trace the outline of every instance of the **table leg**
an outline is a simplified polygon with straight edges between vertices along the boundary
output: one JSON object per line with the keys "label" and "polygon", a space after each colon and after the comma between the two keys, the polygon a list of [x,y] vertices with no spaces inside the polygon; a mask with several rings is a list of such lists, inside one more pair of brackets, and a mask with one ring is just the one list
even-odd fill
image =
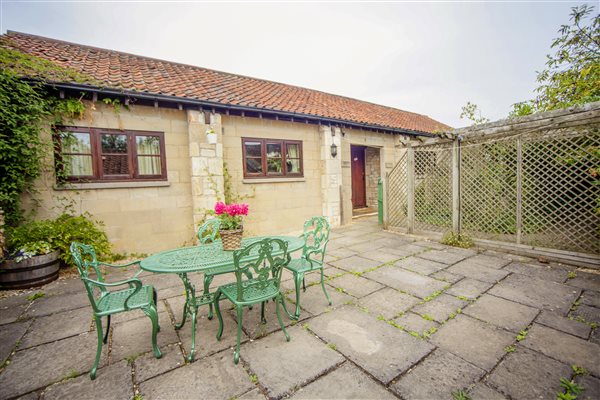
{"label": "table leg", "polygon": [[182,280],[185,289],[186,295],[186,300],[184,305],[183,316],[181,323],[176,324],[175,328],[178,330],[182,328],[186,322],[187,316],[190,316],[192,320],[192,340],[190,354],[188,355],[188,359],[190,362],[194,360],[195,346],[196,320],[197,322],[197,308],[195,292],[195,287],[188,278],[187,273],[180,273],[179,276]]}

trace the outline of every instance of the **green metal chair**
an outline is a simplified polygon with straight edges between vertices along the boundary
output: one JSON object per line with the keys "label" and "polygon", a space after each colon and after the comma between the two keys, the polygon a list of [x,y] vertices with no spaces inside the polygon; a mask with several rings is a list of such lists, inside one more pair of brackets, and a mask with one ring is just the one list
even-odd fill
{"label": "green metal chair", "polygon": [[320,282],[328,302],[331,306],[331,300],[326,290],[324,282],[324,258],[330,231],[330,226],[326,218],[322,217],[313,217],[305,222],[303,236],[305,241],[300,258],[293,259],[284,268],[292,272],[295,285],[296,297],[296,309],[293,315],[289,313],[284,302],[284,308],[289,317],[295,320],[299,319],[300,311],[300,284],[302,281],[303,291],[306,291],[304,279],[305,274],[310,272],[319,270],[321,274]]}
{"label": "green metal chair", "polygon": [[[199,227],[197,235],[200,244],[203,245],[214,242],[219,234],[220,224],[220,220],[216,218],[212,218],[207,220],[206,222]],[[208,296],[210,285],[214,278],[214,274],[204,274],[203,282],[204,294]],[[213,317],[213,309],[212,302],[209,302],[209,309],[208,318],[210,321]]]}
{"label": "green metal chair", "polygon": [[[152,320],[152,345],[155,358],[161,358],[162,354],[157,345],[157,333],[160,329],[158,319],[156,290],[151,285],[143,285],[138,277],[140,270],[130,279],[112,283],[105,282],[100,266],[107,266],[113,268],[122,268],[140,263],[136,261],[122,265],[113,265],[97,261],[96,255],[92,246],[74,242],[70,245],[70,251],[86,289],[93,311],[98,338],[98,343],[95,361],[90,373],[90,378],[94,380],[101,355],[103,343],[106,344],[110,327],[111,315],[136,309],[140,309]],[[107,328],[104,338],[101,318],[107,316]],[[128,289],[110,291],[109,288],[128,285]],[[96,273],[96,280],[90,277],[91,268]]]}
{"label": "green metal chair", "polygon": [[[222,296],[227,299],[235,306],[237,318],[237,336],[236,349],[234,353],[234,364],[239,363],[243,308],[261,303],[261,322],[266,323],[264,315],[265,303],[272,298],[276,303],[276,314],[287,341],[291,339],[286,330],[281,317],[279,306],[283,301],[283,296],[280,290],[280,286],[282,270],[289,262],[291,258],[287,250],[287,243],[279,239],[266,238],[239,250],[234,251],[233,255],[235,270],[236,282],[220,286],[215,295],[214,303],[217,316],[219,320],[219,329],[216,337],[220,341],[223,331],[223,320],[219,305]],[[251,271],[256,274],[254,278],[247,277]],[[244,260],[249,258],[254,259],[250,263]],[[273,256],[273,253],[278,253],[278,256]]]}

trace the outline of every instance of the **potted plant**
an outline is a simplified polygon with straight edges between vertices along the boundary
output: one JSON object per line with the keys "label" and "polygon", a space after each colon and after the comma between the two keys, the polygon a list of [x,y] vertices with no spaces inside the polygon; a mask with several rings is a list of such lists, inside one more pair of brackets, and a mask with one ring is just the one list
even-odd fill
{"label": "potted plant", "polygon": [[47,241],[42,240],[27,243],[18,249],[13,255],[12,259],[5,260],[0,270],[0,288],[5,289],[24,289],[43,285],[53,281],[58,278],[60,263],[60,252],[57,250],[53,250],[51,245]]}
{"label": "potted plant", "polygon": [[227,205],[220,201],[215,204],[214,211],[220,221],[220,228],[219,232],[224,250],[235,250],[241,248],[241,241],[243,233],[243,216],[248,215],[248,204],[231,204]]}
{"label": "potted plant", "polygon": [[216,144],[217,142],[217,135],[212,127],[210,127],[210,128],[206,130],[207,142],[210,144]]}

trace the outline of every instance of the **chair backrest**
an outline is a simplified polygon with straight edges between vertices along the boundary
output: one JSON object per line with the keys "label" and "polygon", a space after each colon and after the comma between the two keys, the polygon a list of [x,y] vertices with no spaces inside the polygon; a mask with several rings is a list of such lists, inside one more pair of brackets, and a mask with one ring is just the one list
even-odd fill
{"label": "chair backrest", "polygon": [[321,255],[321,262],[323,262],[326,246],[329,239],[330,225],[325,217],[313,217],[305,222],[303,235],[305,243],[303,247],[302,258],[309,259],[314,255]]}
{"label": "chair backrest", "polygon": [[199,227],[197,235],[199,240],[200,244],[205,244],[209,242],[211,243],[215,241],[218,234],[219,234],[220,224],[220,220],[216,218],[213,218],[206,221]]}
{"label": "chair backrest", "polygon": [[[239,250],[234,251],[233,255],[237,285],[237,300],[241,302],[249,299],[254,294],[259,293],[264,289],[270,285],[274,285],[279,291],[283,267],[289,263],[291,259],[288,249],[288,244],[284,241],[280,239],[270,238],[266,238],[257,242],[251,244]],[[253,261],[246,261],[249,257]],[[248,277],[252,273],[252,280]]]}
{"label": "chair backrest", "polygon": [[[98,288],[100,291],[100,297],[109,291],[105,287],[97,286],[90,283],[83,279],[84,278],[95,280],[101,282],[105,281],[98,263],[94,248],[91,246],[76,242],[71,242],[70,251],[80,276],[83,281],[90,301],[95,312],[97,311],[96,300],[94,293],[94,288]],[[97,277],[90,277],[90,270],[94,271]]]}

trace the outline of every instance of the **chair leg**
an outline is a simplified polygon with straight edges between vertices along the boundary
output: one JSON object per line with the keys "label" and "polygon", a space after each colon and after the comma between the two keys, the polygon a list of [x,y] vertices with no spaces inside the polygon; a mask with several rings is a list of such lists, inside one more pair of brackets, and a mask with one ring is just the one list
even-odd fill
{"label": "chair leg", "polygon": [[294,274],[295,287],[296,293],[296,308],[294,316],[294,319],[298,320],[300,313],[300,282],[304,280],[304,276],[303,272],[298,274]]}
{"label": "chair leg", "polygon": [[103,335],[101,319],[100,317],[95,317],[95,323],[98,337],[97,350],[94,364],[90,372],[90,377],[93,381],[96,377],[96,373],[99,363],[101,355],[103,343]]}
{"label": "chair leg", "polygon": [[142,310],[150,319],[152,323],[152,345],[154,356],[158,359],[162,357],[162,354],[157,344],[157,336],[159,325],[157,308],[155,306],[151,306]]}
{"label": "chair leg", "polygon": [[265,307],[266,301],[263,301],[261,304],[261,322],[262,324],[266,324],[265,311]]}
{"label": "chair leg", "polygon": [[111,315],[108,315],[107,318],[107,323],[106,332],[104,336],[103,343],[106,344],[107,342],[108,337],[110,329],[111,317]]}
{"label": "chair leg", "polygon": [[326,290],[324,282],[324,271],[322,267],[321,270],[321,285],[324,293],[327,299],[330,306],[332,305],[332,302]]}
{"label": "chair leg", "polygon": [[290,341],[290,337],[286,330],[281,317],[280,310],[280,301],[283,305],[283,297],[280,292],[276,299],[276,313],[279,323],[286,338],[286,341]]}
{"label": "chair leg", "polygon": [[236,345],[236,349],[234,353],[234,364],[238,364],[240,356],[240,345],[242,329],[243,307],[239,306],[236,305],[237,323],[237,332]]}
{"label": "chair leg", "polygon": [[303,291],[305,292],[306,290],[305,279],[303,276],[302,283]]}
{"label": "chair leg", "polygon": [[218,331],[216,336],[217,340],[220,340],[223,332],[223,320],[220,309],[220,301],[221,293],[219,290],[215,296],[214,305],[216,314],[219,321],[219,326]]}
{"label": "chair leg", "polygon": [[[157,293],[156,288],[153,287],[153,299],[155,307],[158,307]],[[158,332],[160,332],[160,324],[157,329],[158,329]],[[110,322],[110,315],[109,317],[109,324]]]}
{"label": "chair leg", "polygon": [[[205,275],[204,278],[204,289],[203,294],[208,294],[209,292],[210,285],[214,279],[214,275]],[[213,305],[209,304],[208,320],[212,320],[213,316]]]}

